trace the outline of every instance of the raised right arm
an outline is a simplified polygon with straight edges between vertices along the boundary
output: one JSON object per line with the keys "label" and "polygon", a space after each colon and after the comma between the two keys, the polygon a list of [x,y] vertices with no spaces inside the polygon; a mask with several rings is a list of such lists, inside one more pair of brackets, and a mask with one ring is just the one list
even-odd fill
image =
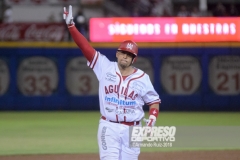
{"label": "raised right arm", "polygon": [[89,62],[91,62],[96,52],[94,48],[93,48],[85,37],[79,32],[75,26],[73,20],[72,11],[72,7],[70,4],[69,9],[69,10],[67,13],[65,6],[64,9],[63,18],[66,22],[67,26],[68,24],[69,31],[73,39],[80,49]]}
{"label": "raised right arm", "polygon": [[70,26],[68,26],[69,30],[70,33],[73,39],[82,52],[89,62],[91,62],[93,58],[96,51],[95,50],[90,44],[86,38],[78,31],[74,24]]}

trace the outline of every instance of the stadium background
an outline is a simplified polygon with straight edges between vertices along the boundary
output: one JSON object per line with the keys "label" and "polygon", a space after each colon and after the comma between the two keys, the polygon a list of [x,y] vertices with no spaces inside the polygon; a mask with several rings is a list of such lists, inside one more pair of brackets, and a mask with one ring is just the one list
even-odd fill
{"label": "stadium background", "polygon": [[[150,76],[158,93],[161,95],[162,101],[161,111],[239,111],[240,97],[239,99],[240,88],[239,84],[240,74],[240,69],[239,43],[190,43],[186,44],[174,43],[153,43],[148,48],[149,43],[139,43],[139,58],[135,65],[136,66],[145,70]],[[28,42],[2,42],[0,50],[1,52],[1,67],[2,71],[1,82],[1,110],[98,110],[98,82],[94,74],[86,65],[86,61],[80,51],[73,42],[66,43]],[[104,54],[112,60],[115,60],[115,54],[118,43],[105,43],[103,48],[99,42],[91,44],[99,51]]]}

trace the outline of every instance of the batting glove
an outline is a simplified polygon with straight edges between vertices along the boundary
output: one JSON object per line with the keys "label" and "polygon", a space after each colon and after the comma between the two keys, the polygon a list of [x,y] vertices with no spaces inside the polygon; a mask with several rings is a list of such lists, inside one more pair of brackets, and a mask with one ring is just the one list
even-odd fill
{"label": "batting glove", "polygon": [[73,22],[72,10],[72,6],[70,5],[69,4],[69,9],[67,12],[66,7],[62,8],[64,9],[63,18],[68,26],[72,26],[76,23]]}
{"label": "batting glove", "polygon": [[147,124],[145,125],[151,127],[155,126],[156,121],[156,117],[152,115],[151,116],[150,114],[149,119],[145,119],[144,117],[143,121]]}

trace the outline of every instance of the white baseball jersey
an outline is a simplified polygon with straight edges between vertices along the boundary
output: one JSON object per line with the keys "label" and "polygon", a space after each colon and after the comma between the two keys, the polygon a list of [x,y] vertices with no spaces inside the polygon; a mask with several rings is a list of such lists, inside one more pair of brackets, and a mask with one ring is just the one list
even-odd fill
{"label": "white baseball jersey", "polygon": [[150,105],[154,103],[160,103],[159,95],[157,93],[154,89],[149,77],[146,73],[139,69],[134,73],[130,75],[124,80],[121,75],[117,62],[111,62],[107,57],[103,55],[98,52],[96,52],[92,61],[87,63],[88,66],[93,69],[93,70],[96,75],[99,82],[99,92],[100,110],[101,114],[111,121],[123,121],[127,122],[140,121],[144,117],[144,113],[143,106],[145,104]]}

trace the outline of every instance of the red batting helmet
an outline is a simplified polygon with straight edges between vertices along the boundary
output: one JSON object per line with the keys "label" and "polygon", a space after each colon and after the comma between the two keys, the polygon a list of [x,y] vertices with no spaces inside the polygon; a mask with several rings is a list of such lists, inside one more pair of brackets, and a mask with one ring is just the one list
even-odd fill
{"label": "red batting helmet", "polygon": [[135,55],[135,58],[137,56],[138,52],[138,48],[137,44],[133,41],[129,40],[126,40],[122,42],[119,47],[118,50],[125,51],[129,52]]}

